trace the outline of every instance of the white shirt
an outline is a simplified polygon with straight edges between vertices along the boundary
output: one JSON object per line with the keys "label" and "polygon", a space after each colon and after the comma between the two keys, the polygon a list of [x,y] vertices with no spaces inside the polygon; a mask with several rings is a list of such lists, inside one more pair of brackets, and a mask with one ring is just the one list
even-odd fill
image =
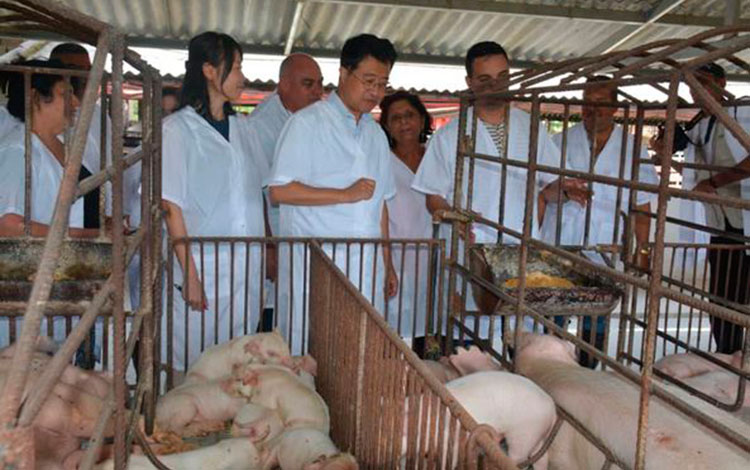
{"label": "white shirt", "polygon": [[409,167],[394,154],[392,154],[392,166],[396,191],[395,196],[387,203],[389,211],[389,230],[391,238],[418,239],[431,238],[432,217],[426,207],[426,199],[424,194],[413,189],[412,185],[415,175]]}
{"label": "white shirt", "polygon": [[391,167],[391,154],[385,134],[370,114],[363,114],[357,123],[336,93],[332,93],[327,99],[317,102],[295,113],[285,126],[277,145],[275,159],[268,185],[273,186],[283,185],[296,181],[310,186],[324,188],[346,188],[361,178],[370,178],[376,182],[374,194],[369,200],[351,203],[311,206],[281,204],[280,234],[284,236],[355,237],[365,238],[381,236],[380,224],[384,201],[394,196],[396,192]]}
{"label": "white shirt", "polygon": [[[624,229],[624,221],[621,216],[622,211],[627,213],[629,206],[629,190],[623,187],[619,208],[617,208],[617,187],[600,183],[594,183],[589,231],[589,245],[613,244],[615,216],[620,218],[617,236],[614,243],[619,245]],[[568,139],[566,153],[566,169],[588,172],[590,167],[590,142],[583,122],[568,129]],[[579,246],[584,244],[586,208],[575,201],[564,202],[561,230],[561,245]],[[603,176],[619,178],[621,158],[622,137],[623,128],[616,124],[609,138],[596,159],[594,166],[594,173]],[[554,245],[558,203],[548,203],[541,229],[542,239]],[[658,177],[653,165],[641,163],[639,167],[638,182],[650,184],[658,184]],[[633,146],[635,137],[629,134],[625,153],[624,176],[625,180],[631,180]],[[654,193],[638,191],[636,197],[636,205],[646,204],[656,200]],[[645,147],[641,146],[638,158],[647,159],[648,153]],[[562,133],[554,135],[553,140],[558,146],[562,143]]]}
{"label": "white shirt", "polygon": [[[424,158],[418,170],[412,187],[421,193],[444,197],[449,204],[453,204],[454,181],[457,147],[458,119],[454,119],[434,134],[430,141]],[[481,213],[484,218],[497,221],[499,216],[501,177],[501,164],[475,159],[474,184],[471,210]],[[503,225],[521,233],[523,228],[524,207],[527,176],[524,168],[507,166]],[[530,118],[529,114],[521,110],[511,107],[506,131],[507,135],[508,158],[528,162]],[[559,163],[559,151],[540,122],[539,129],[537,159],[539,164],[553,166]],[[476,136],[476,152],[493,156],[499,156],[498,150],[484,124],[479,120]],[[496,243],[497,231],[484,225],[473,227],[477,243]],[[468,184],[469,160],[465,158],[462,207],[466,207]],[[538,186],[551,179],[551,175],[537,173]],[[504,243],[518,243],[517,239],[503,234]],[[467,135],[471,134],[471,111],[466,131]],[[536,214],[536,196],[533,203]]]}
{"label": "white shirt", "polygon": [[[33,132],[31,138],[32,145],[31,206],[31,221],[48,225],[51,223],[58,192],[63,178],[63,167],[51,152]],[[24,211],[25,191],[24,193],[25,167],[24,155],[25,147],[25,129],[23,125],[17,127],[6,136],[0,144],[0,216],[7,214],[14,214],[23,215]],[[83,228],[83,198],[79,198],[71,207],[69,222],[70,227]]]}
{"label": "white shirt", "polygon": [[[698,160],[696,145],[701,146],[703,155],[708,160],[704,163],[712,164],[714,160],[713,154],[714,142],[718,134],[714,128],[707,143],[705,140],[709,119],[705,118],[688,132],[689,143],[685,151],[685,163],[703,163]],[[681,201],[681,218],[705,225],[707,223],[706,212],[711,209],[697,201]],[[739,141],[727,129],[721,133],[725,140],[735,164],[739,164],[746,157],[748,153]],[[724,108],[730,117],[736,120],[745,131],[750,131],[750,108],[746,106]],[[683,189],[692,190],[702,178],[708,176],[693,169],[685,168],[683,172]],[[708,235],[686,227],[681,227],[680,234],[682,242],[708,242]],[[750,200],[750,179],[746,178],[740,182],[740,190],[743,200]],[[742,210],[743,228],[745,236],[750,235],[750,211]]]}
{"label": "white shirt", "polygon": [[[283,128],[292,113],[285,108],[278,94],[274,92],[258,105],[248,118],[248,127],[253,134],[254,149],[252,154],[260,171],[263,182],[269,178],[274,159],[275,149]],[[279,235],[280,207],[272,204],[266,190],[266,200],[269,224],[274,235]]]}

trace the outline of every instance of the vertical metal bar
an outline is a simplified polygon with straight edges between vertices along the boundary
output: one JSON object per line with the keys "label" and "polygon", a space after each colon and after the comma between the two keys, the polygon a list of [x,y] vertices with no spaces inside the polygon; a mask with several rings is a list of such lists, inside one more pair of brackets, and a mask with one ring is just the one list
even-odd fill
{"label": "vertical metal bar", "polygon": [[125,435],[126,431],[126,406],[127,392],[126,373],[127,361],[125,347],[125,316],[123,308],[124,292],[124,276],[125,270],[123,254],[124,239],[123,228],[123,106],[123,71],[124,37],[116,32],[112,37],[112,105],[114,112],[112,118],[113,133],[112,144],[112,157],[115,170],[113,177],[113,222],[113,274],[114,284],[113,305],[114,327],[114,369],[115,433],[114,454],[116,470],[125,470],[127,461]]}
{"label": "vertical metal bar", "polygon": [[[555,245],[559,247],[561,240],[561,233],[563,210],[564,203],[562,198],[564,178],[563,174],[558,176],[559,182],[557,193],[555,232]],[[566,103],[564,107],[563,124],[561,146],[560,150],[561,156],[560,169],[566,169],[567,165],[567,153],[568,135],[570,112],[570,104]]]}
{"label": "vertical metal bar", "polygon": [[[162,143],[161,106],[156,106],[156,102],[161,103],[162,85],[161,80],[157,78],[154,83],[154,94],[155,102],[152,108],[154,117],[153,124],[152,153],[150,157],[151,172],[152,176],[150,185],[151,197],[151,203],[148,213],[141,216],[151,218],[152,238],[151,258],[152,280],[153,285],[148,287],[152,290],[152,317],[155,326],[154,330],[155,343],[153,348],[154,356],[153,360],[154,366],[154,401],[151,409],[152,417],[155,413],[155,401],[161,389],[161,337],[163,307],[162,298],[163,292],[162,235],[161,184],[161,157]],[[167,285],[167,291],[172,292],[173,288],[171,283]],[[158,77],[158,73],[155,69],[151,69],[151,73]],[[170,262],[168,269],[172,266]]]}
{"label": "vertical metal bar", "polygon": [[[100,135],[99,150],[100,166],[99,171],[103,171],[109,163],[107,157],[107,150],[108,146],[107,137],[108,130],[106,125],[107,121],[107,81],[103,77],[100,99],[100,115],[97,117],[100,121]],[[107,206],[106,192],[107,184],[104,184],[99,187],[99,211],[98,211],[100,235],[105,237],[106,233],[106,204]],[[146,96],[145,85],[144,81],[144,97]],[[94,168],[92,172],[96,171]]]}
{"label": "vertical metal bar", "polygon": [[[584,234],[583,247],[589,247],[590,245],[589,237],[590,239],[592,209],[594,194],[594,182],[591,180],[587,180],[587,188],[589,192],[587,196],[585,217]],[[597,126],[597,116],[594,112],[593,125],[593,135],[590,139],[589,167],[588,171],[589,175],[593,175],[595,172],[596,164],[598,160],[598,155],[597,150],[599,143],[597,140],[596,130]]]}
{"label": "vertical metal bar", "polygon": [[146,315],[143,321],[143,333],[140,338],[140,352],[141,368],[145,383],[145,397],[144,406],[145,428],[146,434],[151,435],[153,431],[155,411],[155,402],[159,391],[155,389],[154,370],[154,338],[153,279],[154,275],[151,238],[154,232],[150,212],[150,205],[152,201],[152,170],[154,127],[161,124],[156,119],[154,108],[161,90],[154,83],[152,70],[145,70],[144,75],[143,105],[144,103],[143,142],[144,156],[141,162],[141,189],[140,223],[145,229],[144,240],[141,245],[140,286],[141,305],[146,307]]}
{"label": "vertical metal bar", "polygon": [[[540,96],[536,93],[532,96],[531,123],[529,142],[528,164],[523,227],[519,256],[519,282],[516,291],[516,326],[514,334],[514,344],[520,344],[520,336],[522,329],[524,314],[523,310],[526,285],[526,271],[528,256],[528,243],[531,237],[535,203],[538,143],[540,112]],[[512,368],[516,369],[516,364],[514,360]]]}
{"label": "vertical metal bar", "polygon": [[31,236],[32,194],[32,136],[33,111],[31,97],[31,72],[24,72],[24,111],[25,115],[24,150],[25,174],[24,201],[24,236]]}
{"label": "vertical metal bar", "polygon": [[[629,136],[629,119],[630,107],[629,104],[625,107],[622,128],[622,137],[620,147],[620,153],[619,157],[620,161],[618,172],[618,177],[621,181],[625,179],[625,171],[627,156]],[[622,203],[623,187],[618,185],[616,188],[616,200],[614,214],[614,228],[611,241],[613,245],[617,245],[621,237],[619,237],[620,219],[620,215]],[[636,146],[634,141],[633,149],[634,159],[640,157],[639,153],[635,152],[641,148]],[[630,177],[631,181],[639,181],[638,174],[631,173]],[[628,214],[631,214],[629,209]]]}
{"label": "vertical metal bar", "polygon": [[[504,225],[504,212],[506,197],[507,169],[507,163],[503,162],[501,165],[501,171],[500,182],[498,224],[500,225]],[[504,121],[506,125],[506,138],[505,145],[502,157],[506,160],[508,157],[508,151],[510,135],[510,131],[509,127],[510,121],[510,110],[511,104],[506,105]],[[498,244],[502,244],[504,235],[502,231],[498,231],[497,242]]]}
{"label": "vertical metal bar", "polygon": [[[655,274],[650,278],[648,313],[645,355],[643,362],[640,397],[640,406],[636,453],[635,470],[643,470],[645,466],[649,408],[650,402],[650,391],[653,372],[654,353],[660,295],[661,275]],[[672,147],[675,129],[678,89],[680,74],[677,70],[671,76],[667,106],[667,113],[665,139],[666,147],[661,156],[661,169],[657,215],[657,220],[653,266],[653,273],[662,273],[667,202],[669,198],[668,191],[671,163]]]}

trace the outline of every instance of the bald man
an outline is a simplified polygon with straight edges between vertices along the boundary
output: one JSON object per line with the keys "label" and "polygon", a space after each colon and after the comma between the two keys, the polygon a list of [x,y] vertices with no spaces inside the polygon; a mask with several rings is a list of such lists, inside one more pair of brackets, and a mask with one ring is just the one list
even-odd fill
{"label": "bald man", "polygon": [[[279,79],[276,91],[267,97],[250,115],[248,124],[251,134],[250,138],[254,141],[253,145],[257,168],[262,172],[263,182],[270,176],[276,144],[286,123],[293,113],[321,99],[323,90],[322,75],[319,65],[311,56],[301,53],[289,54],[282,62],[279,71]],[[268,331],[272,330],[275,284],[267,279],[265,287],[266,308],[259,330]],[[279,235],[279,216],[280,210],[278,205],[272,205],[265,189],[266,211],[269,235]],[[275,265],[274,255],[269,253],[269,266]],[[275,271],[275,267],[271,267],[271,272]],[[270,277],[276,277],[274,272]]]}
{"label": "bald man", "polygon": [[[264,169],[263,179],[265,180],[273,164],[273,159],[276,143],[287,120],[295,112],[321,99],[323,90],[321,70],[316,61],[309,55],[300,53],[294,53],[286,57],[281,64],[279,72],[279,80],[277,90],[260,103],[250,116],[250,124],[256,136],[257,140],[259,167]],[[274,233],[278,233],[278,206],[270,216],[272,220],[272,228]]]}

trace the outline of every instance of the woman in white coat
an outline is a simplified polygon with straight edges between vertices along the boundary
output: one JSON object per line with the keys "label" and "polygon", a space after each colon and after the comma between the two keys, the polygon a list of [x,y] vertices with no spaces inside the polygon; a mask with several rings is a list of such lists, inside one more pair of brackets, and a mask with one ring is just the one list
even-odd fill
{"label": "woman in white coat", "polygon": [[[245,121],[235,116],[230,104],[240,97],[245,79],[241,69],[242,51],[238,43],[228,35],[207,31],[191,39],[179,110],[166,118],[163,124],[163,182],[162,193],[166,224],[171,241],[191,237],[264,236],[264,221],[260,172],[253,166]],[[178,370],[185,368],[200,354],[201,349],[254,330],[258,316],[260,276],[260,245],[250,245],[249,257],[244,244],[212,243],[191,243],[189,252],[185,243],[174,243],[174,278],[167,288],[173,290],[173,310],[165,310],[165,321],[171,314],[173,323],[172,332],[163,327],[163,349],[167,346],[167,335],[171,334],[172,346],[165,359]]]}
{"label": "woman in white coat", "polygon": [[[433,130],[431,117],[419,97],[407,92],[397,92],[385,97],[380,104],[381,112],[380,123],[387,134],[392,153],[392,168],[396,189],[396,196],[387,202],[390,236],[395,239],[429,239],[431,235],[431,216],[427,209],[424,194],[412,189],[413,179],[425,152],[425,143]],[[424,244],[402,244],[395,243],[392,248],[393,264],[401,281],[398,295],[389,299],[385,313],[386,320],[402,337],[416,339],[424,336],[427,311],[427,292],[429,284],[429,246]]]}

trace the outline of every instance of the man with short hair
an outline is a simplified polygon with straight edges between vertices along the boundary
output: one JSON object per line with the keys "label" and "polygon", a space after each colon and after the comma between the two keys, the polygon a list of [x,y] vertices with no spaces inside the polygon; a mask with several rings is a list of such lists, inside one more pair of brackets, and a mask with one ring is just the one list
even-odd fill
{"label": "man with short hair", "polygon": [[[325,100],[317,102],[295,113],[288,121],[281,134],[268,183],[271,201],[281,205],[280,236],[332,238],[389,238],[386,200],[395,196],[395,185],[390,165],[390,151],[386,135],[370,114],[371,110],[381,102],[387,88],[390,73],[397,56],[391,42],[367,33],[346,40],[342,50],[338,89]],[[378,262],[374,245],[348,247],[340,243],[335,250],[329,245],[325,246],[326,251],[366,297],[376,304],[382,302],[383,292],[390,297],[396,293],[398,282],[391,261],[389,248],[377,248],[384,258]],[[279,317],[283,334],[291,336],[295,352],[302,337],[303,273],[304,252],[302,246],[294,246],[294,305],[289,309],[294,315],[293,326],[287,324],[286,312],[282,305]],[[280,269],[280,303],[289,293],[287,269]],[[282,252],[279,266],[289,266]]]}
{"label": "man with short hair", "polygon": [[[528,162],[530,118],[529,114],[510,105],[505,99],[484,94],[507,91],[509,78],[509,58],[503,47],[495,42],[488,41],[474,44],[467,53],[465,63],[467,73],[466,84],[477,98],[473,107],[468,113],[466,135],[471,136],[472,113],[476,113],[478,125],[476,131],[476,152],[496,157],[507,155],[508,159]],[[501,225],[518,232],[522,232],[524,215],[527,175],[527,169],[508,165],[505,183],[503,188],[501,163],[475,159],[474,166],[473,195],[469,209],[492,221],[500,221],[500,192],[505,193]],[[459,120],[455,119],[435,133],[429,143],[423,160],[417,172],[412,186],[415,190],[425,193],[428,210],[433,213],[451,209],[455,190],[454,181]],[[549,137],[545,127],[540,122],[537,143],[537,160],[539,164],[552,166],[559,162],[559,152]],[[477,225],[468,235],[474,237],[477,243],[497,243],[498,231],[486,225]],[[466,208],[468,181],[469,160],[465,158],[461,208]],[[519,240],[507,234],[502,234],[501,243],[516,244]],[[467,299],[467,310],[477,310],[471,298]],[[548,180],[550,175],[538,174],[538,181]],[[442,236],[449,240],[449,230],[442,230]],[[532,234],[538,232],[534,216]]]}
{"label": "man with short hair", "polygon": [[[562,180],[562,203],[558,201],[560,178],[556,178],[541,191],[539,200],[542,240],[554,245],[556,241],[556,226],[558,209],[562,206],[562,223],[560,229],[560,244],[569,246],[622,245],[622,239],[625,232],[625,222],[620,215],[630,213],[629,190],[623,187],[618,205],[617,186],[600,183],[592,183],[592,195],[588,191],[588,181],[568,177]],[[631,181],[634,135],[628,135],[624,154],[622,148],[624,128],[615,123],[614,117],[618,108],[602,104],[617,103],[617,87],[606,75],[589,78],[583,92],[582,122],[567,130],[566,169],[584,172],[590,172],[593,146],[593,174],[618,179],[622,165],[624,179]],[[638,250],[637,263],[644,269],[648,269],[650,260],[649,242],[650,228],[650,203],[655,201],[655,194],[637,190],[636,203],[637,211],[632,218]],[[607,316],[598,316],[592,332],[592,322],[590,316],[583,320],[582,338],[601,350],[604,346]],[[653,165],[640,163],[637,181],[657,186],[658,178]],[[581,350],[580,364],[594,368],[599,362]],[[595,262],[604,263],[601,254],[590,251],[583,252]],[[647,149],[642,145],[638,154],[638,159],[648,159]],[[587,205],[590,211],[588,240],[585,239]],[[552,137],[556,144],[561,145],[563,134],[559,133]],[[564,317],[556,317],[555,321],[562,326],[564,322]],[[615,218],[620,218],[617,233],[615,227]]]}

